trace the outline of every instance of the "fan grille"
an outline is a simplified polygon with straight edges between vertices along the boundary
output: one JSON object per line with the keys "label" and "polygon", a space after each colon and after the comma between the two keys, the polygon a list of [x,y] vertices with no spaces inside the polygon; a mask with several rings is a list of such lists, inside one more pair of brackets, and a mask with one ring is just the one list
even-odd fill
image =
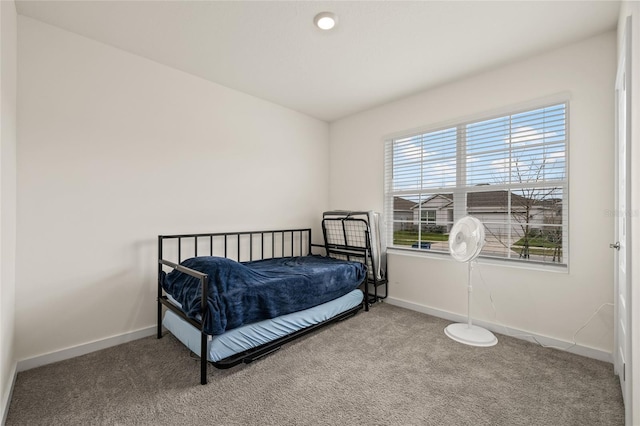
{"label": "fan grille", "polygon": [[449,236],[449,247],[451,256],[456,260],[462,262],[466,262],[474,259],[479,255],[485,243],[485,234],[483,225],[477,218],[470,216],[466,216],[454,224]]}

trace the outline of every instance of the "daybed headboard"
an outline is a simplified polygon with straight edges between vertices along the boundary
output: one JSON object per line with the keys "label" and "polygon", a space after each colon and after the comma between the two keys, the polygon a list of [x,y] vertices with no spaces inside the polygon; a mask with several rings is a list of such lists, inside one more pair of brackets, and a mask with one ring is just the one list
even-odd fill
{"label": "daybed headboard", "polygon": [[265,259],[311,255],[311,228],[265,231],[231,232],[196,234],[164,235],[158,236],[158,258],[172,261],[178,263],[190,257],[203,256],[218,256],[232,259],[240,262]]}

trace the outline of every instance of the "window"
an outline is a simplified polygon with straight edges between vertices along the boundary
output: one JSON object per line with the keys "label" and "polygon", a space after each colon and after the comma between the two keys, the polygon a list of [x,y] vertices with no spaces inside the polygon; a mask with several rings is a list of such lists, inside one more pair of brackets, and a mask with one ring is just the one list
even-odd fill
{"label": "window", "polygon": [[435,224],[436,222],[436,210],[423,210],[422,209],[421,214],[422,221],[428,224]]}
{"label": "window", "polygon": [[456,220],[466,215],[472,215],[483,221],[487,240],[481,256],[527,262],[566,265],[568,256],[567,191],[566,155],[568,142],[567,127],[567,103],[561,103],[457,125],[388,140],[385,146],[385,215],[392,226],[387,227],[392,247],[448,253],[448,233]]}

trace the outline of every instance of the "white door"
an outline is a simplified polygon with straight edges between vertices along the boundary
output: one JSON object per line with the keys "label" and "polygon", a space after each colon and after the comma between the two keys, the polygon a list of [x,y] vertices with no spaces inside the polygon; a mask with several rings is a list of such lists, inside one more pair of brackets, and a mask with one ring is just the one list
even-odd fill
{"label": "white door", "polygon": [[615,198],[616,204],[615,225],[616,243],[611,245],[617,252],[615,259],[615,337],[614,371],[619,376],[628,419],[631,402],[628,398],[630,394],[630,335],[629,330],[630,320],[630,289],[629,285],[630,251],[629,237],[630,177],[629,159],[630,145],[630,98],[627,90],[630,86],[630,20],[627,20],[621,52],[621,56],[616,82],[616,181]]}

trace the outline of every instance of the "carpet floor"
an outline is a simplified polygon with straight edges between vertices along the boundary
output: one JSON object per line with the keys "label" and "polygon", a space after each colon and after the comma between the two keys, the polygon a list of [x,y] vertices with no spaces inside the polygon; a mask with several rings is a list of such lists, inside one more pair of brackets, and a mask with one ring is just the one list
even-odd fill
{"label": "carpet floor", "polygon": [[442,333],[448,321],[386,304],[376,304],[371,310],[303,337],[260,361],[226,370],[209,369],[209,385],[199,385],[199,362],[170,333],[161,339],[149,337],[68,360],[18,373],[5,425],[395,425],[608,425],[624,425],[624,410],[619,383],[611,364],[540,346],[498,334],[499,344],[490,348],[469,347],[450,340]]}

